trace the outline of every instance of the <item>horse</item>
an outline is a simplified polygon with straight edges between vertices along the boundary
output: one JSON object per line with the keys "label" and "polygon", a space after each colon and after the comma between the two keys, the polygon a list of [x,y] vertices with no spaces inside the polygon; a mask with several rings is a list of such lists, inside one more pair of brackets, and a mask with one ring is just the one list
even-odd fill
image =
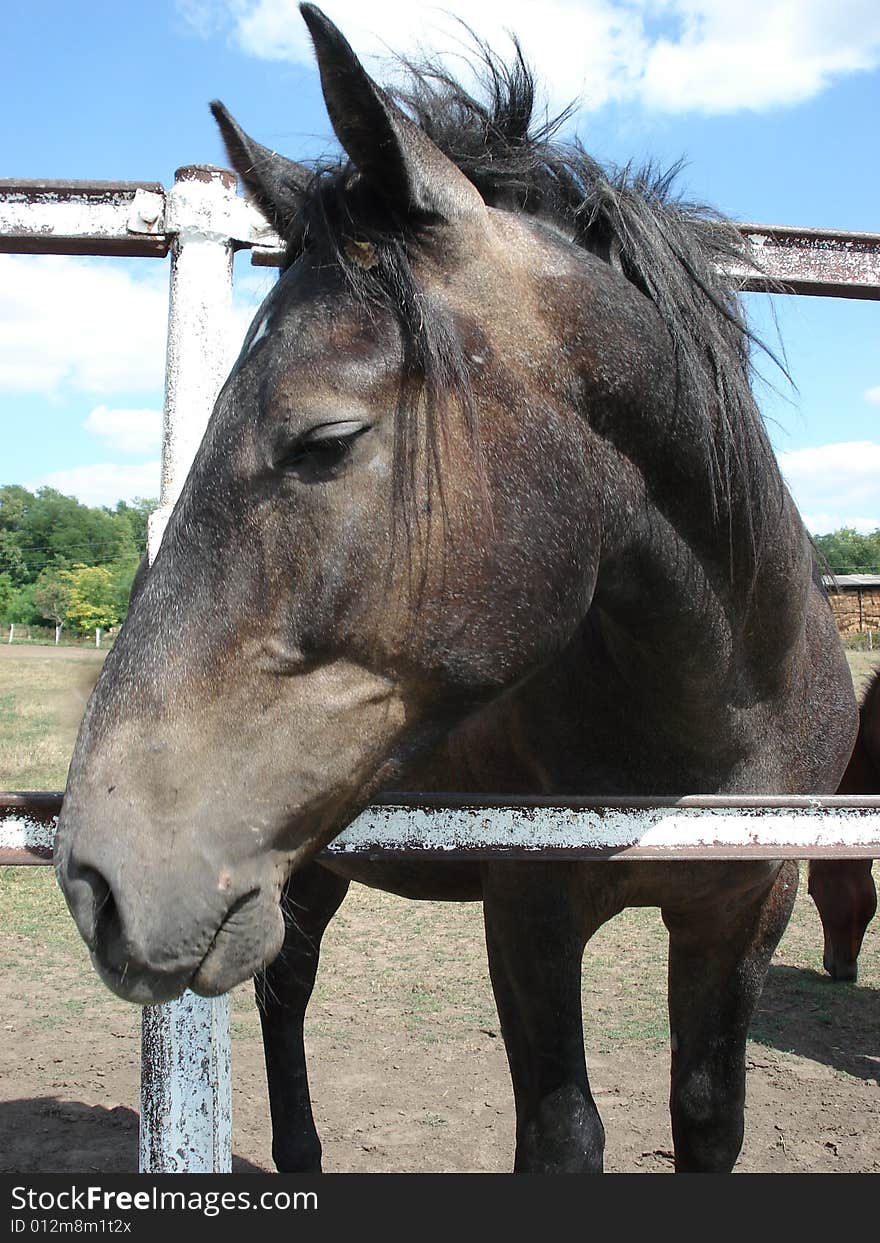
{"label": "horse", "polygon": [[[877,909],[876,889],[872,876],[872,860],[854,859],[812,859],[808,868],[808,890],[818,910],[823,930],[823,965],[826,972],[836,981],[856,982],[858,976],[858,957],[866,930]],[[839,787],[839,794],[880,794],[880,670],[870,682],[861,702],[859,728],[854,750]]]}
{"label": "horse", "polygon": [[302,4],[341,158],[307,168],[251,140],[221,103],[212,105],[233,166],[286,245],[283,271],[258,312],[220,395],[157,554],[94,688],[74,749],[56,837],[56,876],[102,980],[120,997],[149,1006],[193,992],[215,996],[256,974],[265,1041],[275,1161],[280,1171],[319,1171],[322,1153],[310,1106],[302,1027],[323,934],[352,880],[414,899],[482,902],[489,967],[514,1089],[516,1172],[601,1172],[605,1131],[590,1089],[583,1038],[580,962],[591,935],[626,906],[658,905],[669,932],[670,1112],[677,1171],[730,1171],[743,1143],[746,1031],[796,894],[797,866],[789,861],[381,861],[316,856],[381,792],[412,790],[487,795],[834,793],[852,749],[858,716],[851,680],[808,536],[776,464],[751,388],[749,330],[721,270],[744,252],[736,226],[675,196],[671,177],[651,169],[605,170],[553,123],[533,124],[534,82],[518,42],[509,63],[478,42],[484,97],[432,62],[412,66],[410,87],[383,90],[322,10]]}

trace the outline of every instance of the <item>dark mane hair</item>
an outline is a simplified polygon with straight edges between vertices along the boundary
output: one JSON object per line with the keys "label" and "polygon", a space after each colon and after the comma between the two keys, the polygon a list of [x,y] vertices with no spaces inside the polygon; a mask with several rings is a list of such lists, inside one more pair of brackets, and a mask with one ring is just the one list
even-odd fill
{"label": "dark mane hair", "polygon": [[[438,64],[405,62],[409,85],[389,93],[479,190],[488,205],[543,219],[578,245],[612,263],[652,301],[668,330],[674,351],[679,399],[699,415],[716,520],[728,522],[732,497],[746,498],[752,521],[752,546],[747,573],[751,574],[781,509],[783,487],[751,387],[750,345],[758,343],[744,320],[736,293],[720,274],[727,265],[747,261],[740,231],[717,211],[677,198],[673,186],[681,164],[661,173],[653,166],[603,169],[577,141],[560,141],[559,131],[574,109],[535,124],[535,80],[515,39],[515,55],[508,65],[472,34],[478,52],[476,69],[483,96],[478,99]],[[319,165],[293,232],[288,237],[287,264],[314,240],[330,246],[357,296],[365,303],[380,302],[393,310],[403,329],[406,369],[426,396],[431,465],[441,485],[439,443],[443,425],[438,413],[451,394],[463,403],[476,448],[480,440],[469,396],[468,367],[450,324],[415,281],[409,256],[426,222],[397,216],[358,178],[351,164],[342,159]],[[397,476],[398,494],[406,494],[412,482],[412,423],[402,402],[399,423],[402,451]],[[350,261],[351,241],[368,242],[376,262],[370,269]]]}

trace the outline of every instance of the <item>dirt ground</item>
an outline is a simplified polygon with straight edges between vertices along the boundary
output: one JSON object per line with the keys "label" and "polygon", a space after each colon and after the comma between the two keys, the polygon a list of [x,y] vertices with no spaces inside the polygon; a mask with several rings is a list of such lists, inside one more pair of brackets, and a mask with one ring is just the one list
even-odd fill
{"label": "dirt ground", "polygon": [[[330,929],[307,1031],[314,1104],[328,1172],[507,1171],[512,1167],[513,1117],[511,1089],[485,967],[479,907],[410,903],[357,887]],[[0,924],[0,1034],[0,1172],[123,1172],[136,1170],[140,1012],[107,994],[92,974],[84,952],[71,940],[5,932]],[[876,987],[835,985],[820,975],[818,926],[803,887],[798,899],[807,926],[782,940],[749,1044],[746,1139],[737,1170],[745,1172],[880,1172],[880,992]],[[608,1133],[607,1171],[671,1171],[666,1032],[662,1009],[664,943],[655,912],[626,912],[599,933],[586,960],[587,1042],[593,1090]],[[233,995],[234,1169],[238,1172],[272,1171],[270,1129],[258,1023],[248,987]],[[862,960],[871,971],[877,962],[880,938],[872,925]],[[30,869],[23,884],[51,884],[46,869]]]}

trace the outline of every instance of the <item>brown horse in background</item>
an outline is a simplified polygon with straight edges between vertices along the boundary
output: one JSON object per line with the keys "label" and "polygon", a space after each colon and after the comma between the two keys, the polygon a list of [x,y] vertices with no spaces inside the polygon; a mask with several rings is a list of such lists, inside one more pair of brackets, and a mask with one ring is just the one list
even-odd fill
{"label": "brown horse in background", "polygon": [[[877,895],[872,873],[872,860],[814,860],[809,863],[808,890],[820,914],[824,936],[823,966],[833,979],[852,982],[857,979],[859,954],[866,929],[877,909]],[[880,671],[877,671],[864,696],[860,710],[859,732],[852,756],[838,790],[839,794],[880,794]]]}

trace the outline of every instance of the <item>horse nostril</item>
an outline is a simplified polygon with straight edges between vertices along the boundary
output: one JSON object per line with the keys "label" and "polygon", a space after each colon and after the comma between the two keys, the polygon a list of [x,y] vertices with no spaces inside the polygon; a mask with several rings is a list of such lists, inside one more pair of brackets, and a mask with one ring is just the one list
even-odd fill
{"label": "horse nostril", "polygon": [[95,947],[108,963],[118,960],[121,954],[124,956],[124,946],[123,929],[119,909],[109,886],[104,884],[105,893],[101,901],[96,903],[95,912]]}
{"label": "horse nostril", "polygon": [[63,888],[72,915],[90,951],[94,951],[99,939],[104,940],[112,924],[118,929],[119,919],[116,904],[109,884],[98,870],[90,866],[69,863],[64,877]]}

